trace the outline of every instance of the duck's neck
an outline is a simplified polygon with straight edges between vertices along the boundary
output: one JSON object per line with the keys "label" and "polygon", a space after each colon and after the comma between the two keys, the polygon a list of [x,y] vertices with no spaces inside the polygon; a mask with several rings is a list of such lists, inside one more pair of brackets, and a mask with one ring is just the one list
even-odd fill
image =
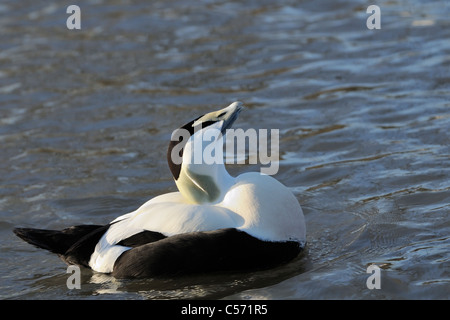
{"label": "duck's neck", "polygon": [[217,166],[215,174],[211,174],[211,170],[207,175],[196,173],[198,170],[193,171],[188,168],[190,167],[182,167],[179,178],[176,181],[176,185],[183,196],[188,202],[192,203],[203,204],[207,203],[214,204],[222,201],[227,192],[234,183],[234,179],[226,170],[223,164],[213,164]]}
{"label": "duck's neck", "polygon": [[[226,170],[222,155],[223,141],[223,136],[217,131],[217,137],[213,142],[209,142],[206,147],[197,139],[202,139],[198,134],[194,135],[187,143],[184,148],[183,155],[183,161],[181,167],[180,174],[176,182],[178,188],[187,201],[194,203],[217,203],[221,201],[229,189],[234,183],[234,179]],[[206,148],[211,148],[215,149],[216,159],[205,159],[207,151]],[[201,155],[193,153],[200,151],[203,153]]]}

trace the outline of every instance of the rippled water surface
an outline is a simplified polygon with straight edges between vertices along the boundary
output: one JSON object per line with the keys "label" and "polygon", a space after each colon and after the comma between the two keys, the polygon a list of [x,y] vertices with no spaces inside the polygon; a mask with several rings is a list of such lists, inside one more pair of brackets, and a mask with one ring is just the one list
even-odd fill
{"label": "rippled water surface", "polygon": [[[18,299],[129,299],[229,298],[238,299],[448,299],[450,295],[450,167],[450,4],[446,1],[376,1],[381,9],[381,30],[366,29],[368,1],[160,1],[76,1],[81,9],[81,30],[67,30],[65,1],[1,1],[0,12],[0,297]],[[307,251],[293,262],[272,270],[245,274],[211,275],[168,280],[121,281],[83,269],[81,290],[68,290],[66,265],[55,256],[24,243],[10,232],[16,226],[56,229],[83,223],[103,224],[134,209],[150,198],[176,189],[164,158],[171,131],[195,117],[239,99],[248,106],[233,127],[280,129],[280,167],[276,178],[292,189],[304,209],[308,235]],[[366,267],[373,263],[381,267],[381,289],[368,290]],[[258,169],[258,165],[229,165],[232,174]]]}

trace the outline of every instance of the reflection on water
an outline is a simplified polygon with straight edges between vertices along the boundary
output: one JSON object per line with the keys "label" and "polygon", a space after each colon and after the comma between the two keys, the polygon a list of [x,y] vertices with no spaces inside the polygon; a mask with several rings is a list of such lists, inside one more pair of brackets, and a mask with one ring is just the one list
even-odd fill
{"label": "reflection on water", "polygon": [[[65,26],[67,15],[63,4],[35,1],[5,2],[0,5],[0,225],[2,259],[0,263],[1,297],[30,299],[91,298],[97,299],[258,298],[278,299],[289,298],[449,298],[449,227],[450,196],[449,173],[450,81],[449,4],[443,1],[386,1],[379,3],[382,16],[381,30],[367,30],[365,1],[335,1],[331,3],[250,1],[243,3],[228,1],[189,2],[87,1],[78,2],[82,13],[82,30],[70,32]],[[19,241],[10,231],[16,226],[59,228],[82,223],[105,223],[132,210],[151,197],[176,190],[164,158],[171,131],[191,118],[236,100],[244,101],[247,106],[234,127],[280,129],[280,167],[276,178],[291,188],[304,208],[308,235],[308,250],[297,260],[274,270],[243,274],[197,276],[184,279],[121,281],[83,269],[81,291],[67,290],[65,266],[58,258]],[[381,267],[382,290],[368,290],[366,267],[374,262]],[[257,165],[234,165],[229,168],[233,174],[259,169]]]}

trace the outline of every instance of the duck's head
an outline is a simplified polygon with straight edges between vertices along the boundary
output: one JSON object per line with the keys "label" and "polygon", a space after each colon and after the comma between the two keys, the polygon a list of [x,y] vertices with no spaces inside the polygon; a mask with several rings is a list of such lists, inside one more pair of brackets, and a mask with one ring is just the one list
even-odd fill
{"label": "duck's head", "polygon": [[167,155],[168,164],[179,190],[187,201],[193,203],[211,203],[218,202],[223,197],[224,193],[229,187],[232,179],[226,171],[223,161],[223,137],[226,133],[226,129],[230,128],[236,119],[243,107],[242,102],[232,102],[228,107],[212,112],[203,115],[191,121],[173,132]]}

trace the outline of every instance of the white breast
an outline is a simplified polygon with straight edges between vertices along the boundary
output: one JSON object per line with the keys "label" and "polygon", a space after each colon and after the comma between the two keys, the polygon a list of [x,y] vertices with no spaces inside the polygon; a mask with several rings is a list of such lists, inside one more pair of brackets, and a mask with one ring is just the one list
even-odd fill
{"label": "white breast", "polygon": [[288,188],[270,176],[253,172],[243,174],[236,178],[236,182],[230,189],[226,195],[221,205],[238,214],[243,217],[244,223],[237,228],[259,239],[267,241],[291,241],[304,242],[306,239],[306,231],[303,213],[300,204],[296,198]]}

